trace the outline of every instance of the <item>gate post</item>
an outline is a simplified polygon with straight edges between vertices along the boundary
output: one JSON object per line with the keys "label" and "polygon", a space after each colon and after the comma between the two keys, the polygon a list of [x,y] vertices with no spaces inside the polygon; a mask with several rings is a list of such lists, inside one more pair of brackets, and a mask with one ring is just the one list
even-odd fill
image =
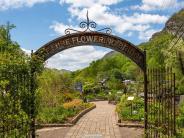
{"label": "gate post", "polygon": [[31,108],[30,112],[31,124],[30,123],[31,127],[30,125],[31,129],[31,138],[35,138],[36,137],[35,130],[36,132],[35,123],[35,89],[36,91],[35,86],[35,66],[33,60],[34,62],[33,57],[33,50],[31,53],[31,65],[30,63],[31,69],[31,75],[30,73],[31,77],[30,87],[31,97],[31,104],[30,102],[31,106],[30,104]]}
{"label": "gate post", "polygon": [[147,84],[148,86],[147,72],[147,64],[146,60],[147,62],[146,57],[146,50],[144,50],[144,122],[145,134],[145,138],[147,138],[147,134],[148,122],[148,111],[147,107],[149,106],[147,106],[148,102],[148,89]]}

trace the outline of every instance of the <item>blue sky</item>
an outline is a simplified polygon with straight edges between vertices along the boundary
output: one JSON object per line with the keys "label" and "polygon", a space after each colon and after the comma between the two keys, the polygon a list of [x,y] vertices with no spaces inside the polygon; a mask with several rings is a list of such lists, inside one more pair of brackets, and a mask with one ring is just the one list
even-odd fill
{"label": "blue sky", "polygon": [[[78,24],[82,21],[86,19],[86,11],[89,10],[89,18],[97,23],[99,29],[107,26],[112,28],[114,34],[119,36],[135,44],[147,41],[151,37],[153,33],[157,32],[163,29],[165,23],[172,14],[184,7],[184,0],[0,0],[0,24],[4,24],[8,21],[16,25],[16,29],[11,31],[12,39],[18,42],[22,48],[28,52],[30,50],[36,50],[44,44],[53,39],[59,36],[64,35],[64,30],[69,27],[79,29]],[[62,68],[72,70],[79,69],[88,66],[91,61],[96,60],[102,57],[111,50],[105,48],[86,46],[88,47],[79,47],[67,50],[60,53],[54,56],[46,62],[48,67],[61,69]]]}

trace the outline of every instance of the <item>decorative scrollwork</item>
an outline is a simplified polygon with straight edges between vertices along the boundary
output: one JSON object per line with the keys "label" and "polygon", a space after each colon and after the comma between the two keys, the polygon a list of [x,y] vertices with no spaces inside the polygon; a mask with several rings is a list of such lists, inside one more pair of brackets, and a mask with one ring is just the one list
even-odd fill
{"label": "decorative scrollwork", "polygon": [[96,28],[97,26],[98,25],[94,22],[90,22],[90,27],[92,28]]}
{"label": "decorative scrollwork", "polygon": [[66,29],[65,32],[65,34],[68,34],[66,35],[70,34],[70,29]]}
{"label": "decorative scrollwork", "polygon": [[73,33],[74,32],[82,32],[74,29],[72,29],[69,28],[65,30],[65,34],[68,35]]}
{"label": "decorative scrollwork", "polygon": [[80,24],[80,28],[87,28],[88,26],[89,25],[85,22],[81,22]]}
{"label": "decorative scrollwork", "polygon": [[87,20],[86,21],[82,21],[79,25],[80,29],[81,28],[85,30],[81,31],[74,29],[69,28],[65,30],[65,34],[67,35],[71,34],[75,32],[79,32],[79,33],[91,31],[92,32],[100,32],[105,31],[105,33],[109,34],[113,33],[112,32],[111,28],[105,28],[95,31],[94,30],[97,26],[97,25],[94,21],[90,21],[89,19],[88,12],[87,10],[87,14],[86,17],[87,15]]}
{"label": "decorative scrollwork", "polygon": [[110,28],[104,28],[99,30],[96,32],[100,32],[104,31],[108,34],[111,34],[112,33],[112,29]]}

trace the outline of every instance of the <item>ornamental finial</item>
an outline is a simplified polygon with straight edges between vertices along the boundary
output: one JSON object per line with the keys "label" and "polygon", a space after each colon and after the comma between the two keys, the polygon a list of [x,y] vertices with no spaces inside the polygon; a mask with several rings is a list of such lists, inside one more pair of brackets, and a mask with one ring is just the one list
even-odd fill
{"label": "ornamental finial", "polygon": [[87,12],[87,16],[86,14],[87,18],[87,22],[89,22],[88,9]]}
{"label": "ornamental finial", "polygon": [[104,31],[108,34],[111,34],[112,31],[111,28],[105,28],[95,31],[94,30],[97,26],[97,25],[94,21],[90,21],[89,19],[88,10],[87,11],[87,15],[86,13],[87,20],[86,21],[82,21],[79,25],[80,28],[84,29],[84,31],[81,31],[69,28],[65,30],[65,34],[69,35],[70,34],[74,32],[82,33],[83,32],[100,32]]}

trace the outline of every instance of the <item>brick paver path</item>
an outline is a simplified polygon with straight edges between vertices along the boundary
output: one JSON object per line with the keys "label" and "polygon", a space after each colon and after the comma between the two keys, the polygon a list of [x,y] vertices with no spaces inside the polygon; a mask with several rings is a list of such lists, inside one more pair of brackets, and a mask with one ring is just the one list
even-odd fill
{"label": "brick paver path", "polygon": [[136,128],[118,127],[116,124],[115,106],[107,103],[106,101],[99,101],[101,102],[96,102],[94,103],[98,106],[96,108],[89,112],[80,119],[77,123],[77,124],[70,128],[71,127],[64,127],[48,128],[44,128],[36,131],[39,138],[142,138],[143,130],[144,129]]}
{"label": "brick paver path", "polygon": [[115,110],[115,106],[107,103],[107,101],[98,101],[100,102],[95,102],[95,103],[97,107],[85,115],[78,121],[76,125],[71,128],[67,133],[65,137],[66,138],[122,138],[119,128],[116,124],[117,120],[116,119]]}

